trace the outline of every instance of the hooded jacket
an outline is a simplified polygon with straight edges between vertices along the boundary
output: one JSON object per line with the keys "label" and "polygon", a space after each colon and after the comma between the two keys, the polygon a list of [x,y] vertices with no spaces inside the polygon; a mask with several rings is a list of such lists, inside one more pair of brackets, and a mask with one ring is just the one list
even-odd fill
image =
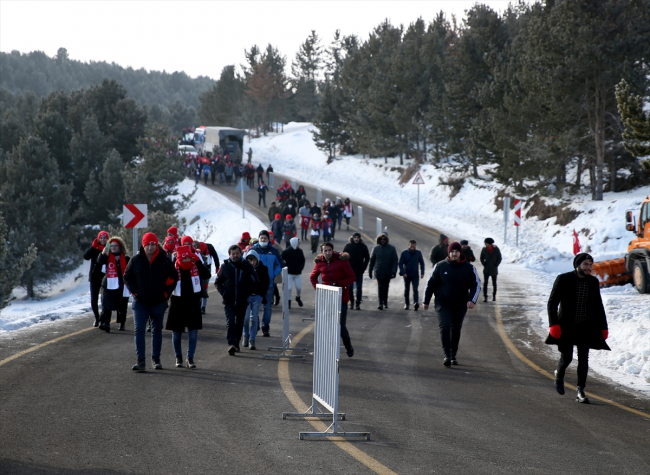
{"label": "hooded jacket", "polygon": [[164,251],[159,245],[157,254],[150,263],[142,246],[139,251],[128,263],[124,276],[124,280],[125,284],[135,299],[147,306],[154,306],[164,302],[169,298],[175,287],[178,280],[178,275],[173,263],[167,256]]}
{"label": "hooded jacket", "polygon": [[245,307],[249,296],[257,291],[259,287],[259,278],[254,268],[249,262],[242,258],[236,263],[228,259],[224,260],[215,279],[215,286],[222,297],[222,304],[237,307]]}
{"label": "hooded jacket", "polygon": [[102,276],[101,284],[102,290],[102,307],[108,310],[120,310],[128,304],[128,297],[124,297],[124,283],[122,273],[127,269],[120,269],[120,257],[116,256],[117,273],[119,282],[119,289],[108,289],[105,268],[108,264],[110,251],[110,241],[114,240],[118,242],[124,255],[127,267],[130,260],[130,256],[126,255],[126,247],[124,241],[118,237],[111,237],[104,249],[97,258],[96,266],[97,270]]}
{"label": "hooded jacket", "polygon": [[448,253],[448,245],[443,245],[443,241],[448,240],[448,236],[444,235],[445,234],[440,234],[439,239],[439,243],[431,249],[430,256],[430,260],[433,265],[443,260],[447,259]]}
{"label": "hooded jacket", "polygon": [[346,252],[340,253],[334,252],[329,262],[322,254],[318,255],[314,260],[315,265],[310,275],[310,281],[315,290],[320,275],[322,280],[322,284],[337,286],[343,288],[342,297],[342,304],[347,304],[349,301],[349,286],[356,281],[356,276],[349,263],[349,256]]}
{"label": "hooded jacket", "polygon": [[[387,234],[383,233],[377,236],[376,242],[377,244],[373,249],[370,259],[369,268],[370,277],[374,273],[377,279],[384,280],[393,278],[396,276],[398,267],[398,258],[396,248],[389,244],[389,239]],[[384,236],[387,240],[386,244],[379,244],[379,240]]]}
{"label": "hooded jacket", "polygon": [[459,261],[452,261],[447,258],[435,264],[430,275],[425,292],[423,303],[429,305],[432,295],[435,295],[435,308],[439,309],[443,307],[461,309],[466,308],[469,301],[476,303],[480,292],[480,279],[474,266],[468,263],[462,253]]}
{"label": "hooded jacket", "polygon": [[345,246],[343,250],[344,253],[348,253],[350,257],[349,261],[352,268],[356,275],[362,275],[366,270],[370,260],[370,254],[367,246],[361,238],[358,243],[354,243],[353,237],[349,237],[349,242]]}
{"label": "hooded jacket", "polygon": [[284,266],[284,262],[279,251],[270,243],[268,244],[266,248],[261,247],[258,241],[252,248],[259,256],[259,260],[267,267],[270,280],[269,287],[273,285],[274,278],[281,273]]}
{"label": "hooded jacket", "polygon": [[303,251],[299,247],[294,249],[292,245],[290,247],[283,251],[281,255],[286,264],[288,270],[288,274],[293,275],[300,275],[304,268],[306,260]]}

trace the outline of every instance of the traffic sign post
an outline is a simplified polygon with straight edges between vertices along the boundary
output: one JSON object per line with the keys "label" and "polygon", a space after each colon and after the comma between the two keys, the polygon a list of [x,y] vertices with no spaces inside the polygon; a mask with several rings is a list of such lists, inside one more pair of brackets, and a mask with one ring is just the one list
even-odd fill
{"label": "traffic sign post", "polygon": [[138,229],[148,227],[148,221],[147,204],[123,204],[123,218],[124,228],[133,228],[133,255],[135,255],[139,249],[138,244]]}
{"label": "traffic sign post", "polygon": [[[414,180],[411,184],[417,185],[421,185],[425,184],[425,183],[419,171],[417,173]],[[417,188],[418,191],[417,196],[417,211],[419,212],[420,209],[419,206],[420,197],[419,186]]]}
{"label": "traffic sign post", "polygon": [[514,202],[514,224],[516,228],[516,245],[518,248],[518,242],[519,228],[521,225],[521,215],[522,201],[517,199]]}
{"label": "traffic sign post", "polygon": [[241,191],[242,213],[242,218],[245,218],[245,206],[244,191],[249,191],[250,187],[244,182],[243,176],[240,180],[239,184],[236,186],[235,191]]}
{"label": "traffic sign post", "polygon": [[505,196],[504,201],[504,244],[506,243],[507,235],[507,227],[508,219],[510,204],[510,198]]}

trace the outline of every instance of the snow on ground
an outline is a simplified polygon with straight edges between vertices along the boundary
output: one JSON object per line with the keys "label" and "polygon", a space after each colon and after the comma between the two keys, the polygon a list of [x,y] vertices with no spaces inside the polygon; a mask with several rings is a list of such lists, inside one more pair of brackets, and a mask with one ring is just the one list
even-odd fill
{"label": "snow on ground", "polygon": [[[619,193],[606,193],[603,202],[593,202],[589,196],[574,196],[569,206],[581,214],[567,226],[555,225],[555,217],[541,221],[536,217],[526,218],[528,207],[524,209],[518,247],[515,246],[515,233],[511,211],[506,244],[504,240],[503,211],[496,211],[495,198],[500,187],[482,174],[481,180],[467,179],[459,192],[450,199],[451,188],[439,184],[440,179],[447,180],[447,171],[428,164],[419,168],[426,184],[420,186],[420,211],[417,210],[417,185],[398,183],[400,172],[399,158],[389,158],[384,165],[384,158],[366,159],[359,156],[345,157],[326,165],[326,155],[315,147],[310,131],[315,126],[305,123],[290,123],[284,127],[284,133],[265,136],[251,141],[254,163],[271,164],[276,172],[294,177],[297,181],[332,190],[341,197],[364,202],[372,206],[436,228],[457,240],[468,239],[477,256],[487,235],[493,237],[503,253],[505,263],[519,265],[528,272],[517,272],[517,282],[524,278],[528,287],[534,289],[531,299],[544,308],[556,274],[571,271],[573,228],[578,233],[582,246],[598,260],[624,256],[633,234],[625,230],[624,212],[628,209],[638,209],[642,200],[650,194],[650,187]],[[606,289],[602,292],[609,323],[611,352],[593,351],[590,356],[592,368],[622,384],[650,394],[650,295],[639,295],[631,285]],[[546,337],[548,324],[546,313],[535,310],[527,314],[537,334]],[[501,274],[500,281],[502,286],[509,281],[508,275]]]}
{"label": "snow on ground", "polygon": [[[257,234],[260,230],[265,229],[265,225],[250,213],[246,213],[246,218],[242,218],[241,208],[224,196],[205,187],[199,186],[188,207],[179,214],[189,222],[196,220],[193,224],[188,225],[183,234],[198,238],[203,241],[213,244],[221,260],[227,257],[227,250],[229,246],[238,242],[242,232],[247,231]],[[0,334],[31,326],[38,323],[54,321],[72,317],[90,312],[89,285],[87,281],[89,262],[84,262],[79,268],[65,276],[61,281],[54,285],[42,300],[35,301],[15,300],[0,312]],[[178,187],[180,193],[187,195],[194,189],[194,180],[185,179]],[[20,298],[25,295],[16,290],[15,294]],[[161,241],[165,236],[157,236]]]}

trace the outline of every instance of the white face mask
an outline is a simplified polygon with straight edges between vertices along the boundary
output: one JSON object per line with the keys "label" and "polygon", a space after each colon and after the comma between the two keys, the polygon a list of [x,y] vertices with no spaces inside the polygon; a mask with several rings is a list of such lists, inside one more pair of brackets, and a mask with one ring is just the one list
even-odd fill
{"label": "white face mask", "polygon": [[264,242],[260,241],[260,243],[259,241],[260,247],[265,248],[268,246],[268,242]]}
{"label": "white face mask", "polygon": [[292,208],[292,204],[289,204],[288,207],[291,208]]}

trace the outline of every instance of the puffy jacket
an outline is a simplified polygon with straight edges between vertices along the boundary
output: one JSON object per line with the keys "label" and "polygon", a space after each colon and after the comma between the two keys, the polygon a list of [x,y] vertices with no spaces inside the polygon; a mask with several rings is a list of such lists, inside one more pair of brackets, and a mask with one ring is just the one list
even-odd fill
{"label": "puffy jacket", "polygon": [[295,222],[292,218],[292,220],[288,220],[284,222],[283,227],[283,231],[282,235],[285,241],[289,242],[292,237],[296,236],[296,227]]}
{"label": "puffy jacket", "polygon": [[280,219],[275,219],[271,224],[271,230],[273,234],[276,239],[281,240],[283,232],[283,221]]}
{"label": "puffy jacket", "polygon": [[304,268],[305,264],[305,257],[301,248],[293,249],[293,247],[289,247],[289,248],[283,251],[281,255],[286,265],[289,274],[293,275],[297,275],[301,274]]}
{"label": "puffy jacket", "polygon": [[439,243],[435,246],[432,249],[429,257],[432,264],[433,265],[437,264],[436,263],[446,259],[448,256],[448,244],[445,244],[445,241],[448,241],[448,237],[444,234],[440,234],[439,239]]}
{"label": "puffy jacket", "polygon": [[[408,248],[401,253],[398,265],[399,267],[400,275],[407,274],[411,278],[417,277],[420,275],[424,275],[425,265],[421,251],[416,249],[412,254]],[[418,272],[418,264],[420,268],[420,272]]]}
{"label": "puffy jacket", "polygon": [[327,261],[322,254],[317,256],[314,260],[315,265],[310,275],[310,281],[315,290],[320,274],[323,285],[334,285],[343,288],[342,299],[343,304],[349,303],[349,286],[356,281],[356,276],[349,263],[349,256],[346,252],[340,253],[334,252],[330,261]]}
{"label": "puffy jacket", "polygon": [[483,266],[483,274],[486,276],[494,276],[498,275],[498,267],[502,261],[502,257],[499,248],[493,245],[492,252],[488,251],[487,247],[483,248],[480,255],[480,260]]}
{"label": "puffy jacket", "polygon": [[222,297],[222,303],[226,305],[242,307],[247,305],[247,300],[250,295],[258,290],[260,281],[255,270],[249,262],[243,259],[235,263],[230,259],[226,259],[221,266],[217,275],[215,282],[215,286]]}
{"label": "puffy jacket", "polygon": [[256,251],[259,256],[259,260],[267,267],[270,280],[269,287],[274,284],[273,283],[274,278],[282,272],[282,267],[284,267],[284,262],[279,251],[269,243],[266,248],[262,248],[258,242],[251,248]]}
{"label": "puffy jacket", "polygon": [[124,273],[124,280],[125,284],[133,296],[140,302],[145,305],[152,306],[157,305],[167,300],[173,291],[178,280],[178,274],[172,262],[167,256],[162,248],[159,247],[156,254],[150,263],[142,246],[137,255],[132,258],[129,262]]}
{"label": "puffy jacket", "polygon": [[353,237],[349,237],[349,243],[345,245],[343,252],[348,253],[350,257],[349,261],[352,268],[356,275],[360,275],[364,273],[368,266],[370,259],[370,254],[367,246],[361,238],[358,243],[354,243]]}
{"label": "puffy jacket", "polygon": [[464,249],[461,251],[464,256],[469,263],[475,262],[476,260],[475,256],[472,249],[468,245],[468,247]]}
{"label": "puffy jacket", "polygon": [[476,303],[480,292],[480,279],[474,266],[466,262],[462,253],[459,261],[450,261],[448,258],[437,263],[434,267],[428,281],[423,302],[425,305],[429,305],[432,295],[435,294],[435,304],[436,308],[445,307],[466,308],[468,301]]}
{"label": "puffy jacket", "polygon": [[[398,258],[395,247],[389,244],[388,238],[387,234],[382,233],[377,238],[377,244],[373,249],[370,260],[369,269],[369,274],[372,275],[373,271],[377,279],[388,279],[393,278],[397,275],[398,262]],[[387,241],[386,244],[379,244],[380,237],[386,237]]]}

